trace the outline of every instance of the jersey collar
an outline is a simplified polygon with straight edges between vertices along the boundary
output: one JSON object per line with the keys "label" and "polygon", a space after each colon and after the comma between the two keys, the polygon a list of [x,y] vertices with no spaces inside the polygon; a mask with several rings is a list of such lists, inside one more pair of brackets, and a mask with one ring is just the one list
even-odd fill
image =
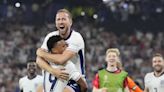
{"label": "jersey collar", "polygon": [[112,72],[113,71],[108,71],[106,68],[106,72],[107,71],[110,73],[116,73],[116,74],[121,72],[120,68],[119,70],[118,68],[117,70]]}
{"label": "jersey collar", "polygon": [[163,75],[164,74],[164,70],[159,76],[156,76],[154,71],[154,76],[157,77],[159,77]]}
{"label": "jersey collar", "polygon": [[70,29],[70,32],[67,38],[63,39],[65,40],[69,39],[73,31],[74,30]]}

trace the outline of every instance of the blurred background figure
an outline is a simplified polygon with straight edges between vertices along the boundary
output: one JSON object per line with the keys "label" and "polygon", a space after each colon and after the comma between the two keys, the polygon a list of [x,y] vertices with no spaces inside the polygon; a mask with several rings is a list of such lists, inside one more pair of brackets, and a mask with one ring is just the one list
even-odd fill
{"label": "blurred background figure", "polygon": [[37,92],[38,89],[39,91],[39,86],[43,84],[43,77],[42,76],[37,74],[37,65],[35,60],[29,60],[27,63],[27,75],[21,78],[20,77],[19,84],[20,92]]}
{"label": "blurred background figure", "polygon": [[152,66],[154,70],[153,72],[149,73],[147,73],[144,80],[145,82],[145,87],[144,92],[163,92],[164,88],[164,60],[162,55],[158,53],[154,55],[152,59]]}
{"label": "blurred background figure", "polygon": [[105,60],[107,64],[106,68],[99,70],[95,77],[93,81],[93,92],[143,92],[134,82],[129,76],[128,78],[128,74],[127,72],[123,70],[120,59],[119,56],[120,58],[120,53],[118,49],[116,48],[110,48],[106,51],[106,55]]}
{"label": "blurred background figure", "polygon": [[124,68],[133,79],[140,84],[140,85],[143,90],[144,86],[143,81],[145,74],[152,71],[153,69],[151,66],[151,57],[154,52],[158,52],[164,55],[164,17],[164,0],[95,0],[94,2],[91,0],[26,0],[0,0],[0,64],[0,92],[18,92],[19,82],[19,78],[20,78],[26,75],[26,60],[30,57],[36,56],[35,55],[36,48],[40,47],[46,34],[56,29],[54,23],[56,13],[58,9],[65,8],[71,12],[73,16],[73,28],[78,30],[82,35],[85,40],[86,46],[86,52],[85,50],[86,58],[86,71],[88,84],[90,92],[92,89],[92,81],[96,73],[99,68],[105,67],[103,61],[105,57],[105,52],[107,48],[114,47],[119,48],[120,52],[122,53],[121,58]]}

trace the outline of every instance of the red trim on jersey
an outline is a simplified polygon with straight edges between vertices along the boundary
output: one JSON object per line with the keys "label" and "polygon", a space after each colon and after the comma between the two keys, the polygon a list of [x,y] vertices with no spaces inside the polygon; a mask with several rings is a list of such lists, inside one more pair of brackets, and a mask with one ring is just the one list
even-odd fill
{"label": "red trim on jersey", "polygon": [[98,72],[95,76],[94,81],[93,79],[92,85],[97,88],[99,88],[99,79]]}
{"label": "red trim on jersey", "polygon": [[123,87],[125,87],[123,88],[128,87],[128,81],[127,76],[124,80],[124,81]]}
{"label": "red trim on jersey", "polygon": [[[93,81],[92,82],[93,87],[99,88],[99,79],[98,72],[95,76]],[[124,81],[123,87],[126,88],[124,87],[128,86],[128,83],[127,76]],[[116,74],[121,72],[121,70],[117,70],[112,73],[115,73]]]}

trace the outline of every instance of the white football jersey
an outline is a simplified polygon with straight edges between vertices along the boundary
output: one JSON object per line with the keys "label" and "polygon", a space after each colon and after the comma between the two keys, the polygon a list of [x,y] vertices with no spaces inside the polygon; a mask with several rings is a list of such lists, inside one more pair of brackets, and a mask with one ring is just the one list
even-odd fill
{"label": "white football jersey", "polygon": [[[67,86],[68,82],[69,81],[58,79],[54,76],[48,72],[44,71],[44,85],[43,83],[44,88],[44,92],[63,92],[63,89]],[[66,72],[70,73],[69,74],[69,79],[71,79],[77,81],[78,81],[81,76],[81,75],[76,68],[74,64],[70,61],[68,61],[65,66],[58,65],[50,63],[50,65],[54,68],[60,67],[64,67],[66,68]]]}
{"label": "white football jersey", "polygon": [[154,72],[150,72],[152,73],[147,73],[144,79],[145,85],[145,87],[147,87],[149,91],[150,92],[164,92],[164,74],[163,74],[159,77],[154,76]]}
{"label": "white football jersey", "polygon": [[[67,50],[70,50],[76,53],[76,57],[75,55],[71,60],[75,65],[78,70],[83,76],[84,78],[85,74],[85,65],[84,50],[85,46],[84,45],[84,41],[80,33],[77,32],[73,30],[71,30],[71,32],[67,39],[64,40],[66,41],[68,45]],[[55,35],[59,35],[59,31],[55,31],[50,33],[45,37],[45,38],[43,43],[41,47],[41,48],[45,48],[44,49],[48,50],[47,43],[48,39],[53,36]]]}
{"label": "white football jersey", "polygon": [[22,78],[20,78],[19,82],[19,86],[20,90],[23,90],[23,92],[36,92],[38,85],[42,85],[43,83],[43,77],[39,75],[36,76],[36,77],[32,79],[28,79],[28,77],[26,76]]}

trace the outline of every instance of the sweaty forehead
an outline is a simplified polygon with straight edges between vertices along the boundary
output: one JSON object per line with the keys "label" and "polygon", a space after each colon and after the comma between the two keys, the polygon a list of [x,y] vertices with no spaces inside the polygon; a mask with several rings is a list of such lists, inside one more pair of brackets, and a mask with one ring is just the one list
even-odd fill
{"label": "sweaty forehead", "polygon": [[69,17],[69,15],[65,12],[60,12],[56,14],[56,18],[65,17]]}
{"label": "sweaty forehead", "polygon": [[163,61],[163,58],[158,56],[156,57],[155,57],[151,60],[154,61],[160,61],[158,60]]}

